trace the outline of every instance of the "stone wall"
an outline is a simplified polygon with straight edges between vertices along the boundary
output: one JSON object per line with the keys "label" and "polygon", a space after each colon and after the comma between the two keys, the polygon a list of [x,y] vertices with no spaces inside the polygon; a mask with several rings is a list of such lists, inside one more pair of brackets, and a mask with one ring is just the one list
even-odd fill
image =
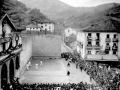
{"label": "stone wall", "polygon": [[20,77],[26,68],[26,63],[31,59],[32,55],[32,41],[30,37],[28,36],[24,37],[22,37],[22,41],[23,45],[22,50],[23,50],[20,55]]}
{"label": "stone wall", "polygon": [[61,36],[56,35],[52,35],[48,34],[50,35],[37,35],[32,38],[33,42],[32,45],[33,43],[33,56],[51,56],[60,57],[61,55]]}

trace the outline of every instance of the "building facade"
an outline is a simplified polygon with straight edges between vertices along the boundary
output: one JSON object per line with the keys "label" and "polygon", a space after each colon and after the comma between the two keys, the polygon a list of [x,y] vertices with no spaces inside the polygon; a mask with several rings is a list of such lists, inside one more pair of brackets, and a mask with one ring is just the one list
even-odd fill
{"label": "building facade", "polygon": [[76,35],[77,34],[77,30],[73,28],[66,28],[64,31],[64,36],[67,37],[71,35],[72,34]]}
{"label": "building facade", "polygon": [[120,44],[119,39],[120,38],[118,38],[120,34],[119,35],[119,30],[116,26],[115,22],[118,22],[116,21],[111,19],[107,19],[107,20],[97,23],[83,29],[79,32],[78,31],[77,38],[77,50],[81,55],[82,58],[86,60],[92,60],[109,61],[118,61],[120,53],[119,55],[119,47],[120,49],[119,42]]}
{"label": "building facade", "polygon": [[12,83],[14,77],[19,77],[20,60],[20,53],[22,50],[22,40],[20,35],[18,31],[17,33],[17,30],[14,25],[11,21],[7,14],[2,14],[0,17],[0,89],[1,89],[8,83]]}
{"label": "building facade", "polygon": [[53,33],[54,31],[55,23],[53,22],[41,22],[39,23],[38,24],[38,25],[41,29],[42,30],[46,32],[50,32]]}
{"label": "building facade", "polygon": [[40,31],[42,29],[37,25],[33,24],[29,24],[31,25],[26,26],[26,30],[29,31]]}

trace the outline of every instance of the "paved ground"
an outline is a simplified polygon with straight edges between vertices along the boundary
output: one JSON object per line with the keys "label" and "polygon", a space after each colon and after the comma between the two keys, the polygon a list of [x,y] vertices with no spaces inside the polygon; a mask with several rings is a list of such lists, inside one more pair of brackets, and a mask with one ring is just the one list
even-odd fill
{"label": "paved ground", "polygon": [[[26,70],[20,79],[20,82],[23,83],[79,83],[81,81],[91,83],[89,77],[84,71],[82,73],[78,68],[77,70],[75,64],[72,63],[69,68],[68,66],[67,68],[67,64],[68,62],[63,59],[57,59],[53,58],[51,59],[48,57],[40,57],[38,58],[33,58],[31,62],[32,66],[30,67],[28,71]],[[61,52],[67,52],[69,51],[68,48],[66,48],[63,44],[62,42],[61,44]],[[40,60],[44,61],[43,62],[43,66],[40,66]],[[67,76],[67,71],[69,70],[70,72],[70,76]],[[36,70],[35,65],[36,64],[38,64],[38,70]]]}
{"label": "paved ground", "polygon": [[[82,72],[78,69],[76,69],[75,64],[72,63],[70,67],[67,67],[67,61],[66,61],[63,59],[56,59],[40,58],[35,58],[31,61],[32,65],[27,72],[27,69],[21,78],[20,81],[20,82],[25,83],[79,83],[81,81],[90,83],[90,81],[89,77],[84,71]],[[40,64],[38,70],[36,70],[35,65],[37,63],[39,64],[41,59],[42,61],[43,59],[43,66],[40,66]],[[71,73],[70,76],[67,76],[67,73],[68,69]]]}

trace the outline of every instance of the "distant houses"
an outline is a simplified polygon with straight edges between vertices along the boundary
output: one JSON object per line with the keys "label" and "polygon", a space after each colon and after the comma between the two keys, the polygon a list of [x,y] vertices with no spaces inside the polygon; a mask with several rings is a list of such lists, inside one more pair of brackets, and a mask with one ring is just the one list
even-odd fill
{"label": "distant houses", "polygon": [[41,29],[38,25],[34,24],[28,24],[30,25],[26,26],[26,30],[29,31],[40,31]]}
{"label": "distant houses", "polygon": [[41,27],[41,30],[52,32],[54,32],[55,23],[54,22],[46,21],[47,22],[43,21],[45,22],[40,22],[39,21],[38,26]]}
{"label": "distant houses", "polygon": [[64,36],[67,37],[71,35],[72,34],[76,35],[77,33],[77,29],[73,28],[66,28],[64,31]]}
{"label": "distant houses", "polygon": [[47,21],[49,22],[45,21],[47,22],[44,21],[42,22],[40,22],[36,24],[30,24],[27,26],[26,27],[26,31],[35,31],[44,32],[45,34],[48,33],[54,33],[54,30],[55,24],[56,23],[52,22]]}
{"label": "distant houses", "polygon": [[119,31],[120,22],[117,21],[112,19],[109,19],[105,20],[101,22],[94,24],[91,25],[87,27],[80,30],[79,31],[77,34],[77,52],[80,53],[81,57],[85,60],[98,61],[118,61],[119,58],[120,60],[120,29]]}

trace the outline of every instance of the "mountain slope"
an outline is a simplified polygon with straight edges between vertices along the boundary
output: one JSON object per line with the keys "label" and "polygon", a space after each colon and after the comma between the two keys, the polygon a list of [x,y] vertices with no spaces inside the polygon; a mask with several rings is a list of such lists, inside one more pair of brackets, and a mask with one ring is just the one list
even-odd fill
{"label": "mountain slope", "polygon": [[91,24],[99,22],[99,21],[107,19],[110,16],[120,17],[120,4],[114,3],[110,3],[101,5],[94,7],[73,7],[66,4],[58,0],[32,0],[30,1],[26,0],[22,0],[22,2],[31,7],[36,7],[40,9],[43,13],[48,15],[48,17],[54,20],[57,24],[56,25],[58,26],[56,26],[58,30],[56,31],[60,32],[62,28],[63,29],[69,27],[78,28],[82,28],[87,26]]}
{"label": "mountain slope", "polygon": [[[26,5],[21,2],[17,0],[0,0],[0,4],[1,2],[0,7],[0,13],[4,12],[8,14],[13,22],[17,28],[22,28],[20,27],[25,28],[26,25],[33,22],[36,22],[37,19],[37,21],[44,20],[48,20],[48,19],[44,14],[39,11],[39,9],[31,9],[26,6]],[[33,18],[34,16],[34,20],[31,20],[31,18]],[[33,11],[34,14],[32,14]]]}
{"label": "mountain slope", "polygon": [[28,7],[37,8],[41,10],[41,13],[42,11],[45,15],[46,14],[51,17],[54,15],[57,15],[55,14],[65,10],[69,8],[70,8],[72,7],[58,0],[21,0],[21,2],[25,3]]}

